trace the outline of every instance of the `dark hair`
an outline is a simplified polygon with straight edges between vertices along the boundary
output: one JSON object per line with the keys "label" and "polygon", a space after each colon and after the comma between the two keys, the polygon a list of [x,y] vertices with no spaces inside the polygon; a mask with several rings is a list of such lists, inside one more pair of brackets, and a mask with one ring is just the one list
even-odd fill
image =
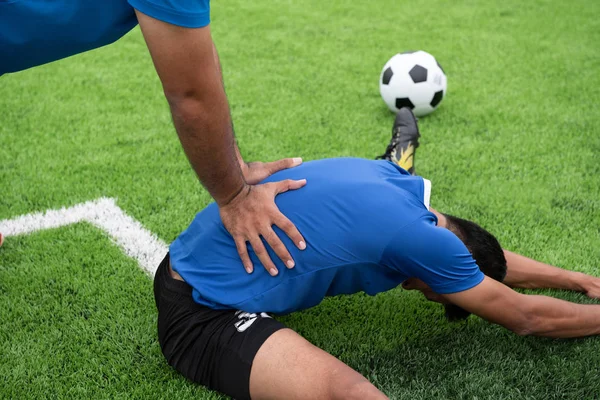
{"label": "dark hair", "polygon": [[[473,222],[449,215],[444,214],[447,220],[447,228],[455,234],[465,245],[470,252],[482,272],[487,276],[500,282],[503,281],[506,275],[506,260],[502,249],[498,241],[492,234]],[[464,309],[454,304],[449,304],[445,305],[445,317],[450,321],[459,321],[467,318],[471,313]]]}

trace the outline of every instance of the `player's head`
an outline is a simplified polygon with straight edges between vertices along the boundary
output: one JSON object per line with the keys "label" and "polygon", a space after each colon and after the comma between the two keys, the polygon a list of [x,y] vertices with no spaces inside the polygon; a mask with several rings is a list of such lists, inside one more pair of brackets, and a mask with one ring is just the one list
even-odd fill
{"label": "player's head", "polygon": [[[506,260],[501,246],[496,238],[490,233],[475,223],[470,221],[453,216],[444,214],[446,218],[446,227],[453,232],[456,236],[460,238],[470,252],[482,272],[487,276],[500,282],[503,281],[506,275]],[[456,321],[464,319],[468,317],[470,313],[462,308],[453,304],[445,304],[446,316],[450,321]]]}
{"label": "player's head", "polygon": [[[449,215],[443,214],[445,218],[445,227],[454,233],[465,245],[470,252],[482,272],[487,276],[500,282],[503,281],[506,275],[506,260],[502,249],[498,241],[492,234],[473,222]],[[448,320],[453,321],[463,320],[471,314],[459,306],[449,303],[443,299],[441,295],[435,293],[425,284],[419,280],[409,279],[402,286],[406,289],[413,289],[420,290],[429,300],[442,303],[445,307],[445,313]]]}

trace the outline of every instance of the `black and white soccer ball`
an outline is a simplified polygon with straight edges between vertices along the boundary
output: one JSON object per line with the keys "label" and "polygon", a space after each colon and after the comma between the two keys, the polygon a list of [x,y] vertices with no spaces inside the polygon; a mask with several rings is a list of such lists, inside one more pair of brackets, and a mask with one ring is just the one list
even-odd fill
{"label": "black and white soccer ball", "polygon": [[410,107],[416,116],[424,116],[434,111],[440,104],[446,94],[447,86],[447,78],[442,68],[432,55],[424,51],[414,51],[394,55],[384,66],[380,78],[380,92],[383,99],[391,111],[396,112],[403,107]]}

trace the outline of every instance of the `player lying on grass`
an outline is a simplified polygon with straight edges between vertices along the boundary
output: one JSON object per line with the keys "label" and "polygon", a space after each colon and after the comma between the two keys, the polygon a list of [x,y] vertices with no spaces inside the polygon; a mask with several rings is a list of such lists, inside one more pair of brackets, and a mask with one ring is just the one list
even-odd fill
{"label": "player lying on grass", "polygon": [[[430,300],[445,304],[448,319],[461,319],[472,313],[521,335],[535,335],[561,338],[600,334],[600,305],[581,305],[543,296],[523,295],[509,288],[556,288],[580,291],[594,298],[600,297],[600,279],[546,265],[502,249],[494,236],[472,222],[429,210],[430,183],[423,178],[412,176],[392,162],[344,158],[308,162],[296,168],[279,172],[268,179],[290,179],[290,189],[295,188],[293,180],[306,176],[307,184],[301,189],[279,194],[277,204],[298,227],[310,245],[303,253],[290,246],[297,265],[292,269],[280,268],[280,273],[274,278],[261,268],[248,275],[243,269],[233,240],[221,223],[217,206],[212,204],[198,214],[188,229],[177,238],[156,273],[154,290],[158,312],[158,335],[161,348],[169,364],[189,379],[236,398],[271,399],[383,399],[387,397],[361,375],[331,355],[316,347],[265,313],[284,314],[316,306],[324,297],[363,291],[372,295],[401,286],[409,290],[419,290]],[[397,159],[407,154],[397,150],[400,143],[409,143],[402,136],[416,139],[418,132],[412,112],[404,110],[397,117],[394,137],[384,157]],[[258,263],[257,253],[273,251],[262,246],[251,251],[252,262]],[[280,231],[274,230],[284,241],[290,240]]]}

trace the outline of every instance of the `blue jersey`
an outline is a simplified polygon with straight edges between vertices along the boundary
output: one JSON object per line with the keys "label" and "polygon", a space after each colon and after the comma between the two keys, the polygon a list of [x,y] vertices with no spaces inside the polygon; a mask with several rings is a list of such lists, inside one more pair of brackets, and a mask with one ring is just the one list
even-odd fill
{"label": "blue jersey", "polygon": [[249,253],[255,267],[253,274],[247,274],[242,265],[233,240],[222,224],[216,204],[211,204],[197,215],[189,227],[170,246],[172,268],[192,287],[195,301],[215,309],[232,308],[252,312],[288,313],[318,305],[324,297],[363,291],[371,295],[394,288],[410,276],[420,278],[437,293],[446,294],[470,289],[482,281],[483,275],[463,243],[447,229],[438,227],[435,215],[428,211],[428,181],[411,175],[391,162],[348,158],[338,158],[307,162],[298,167],[276,173],[266,181],[307,178],[306,187],[277,195],[276,203],[282,212],[294,223],[306,240],[307,249],[300,251],[283,232],[274,228],[295,260],[296,267],[288,270],[270,248],[266,246],[279,271],[274,278],[264,269],[250,246]]}
{"label": "blue jersey", "polygon": [[53,61],[112,43],[124,35],[137,24],[134,8],[145,14],[162,21],[181,26],[194,28],[208,25],[210,21],[209,0],[52,0],[0,0],[0,74],[17,71]]}

